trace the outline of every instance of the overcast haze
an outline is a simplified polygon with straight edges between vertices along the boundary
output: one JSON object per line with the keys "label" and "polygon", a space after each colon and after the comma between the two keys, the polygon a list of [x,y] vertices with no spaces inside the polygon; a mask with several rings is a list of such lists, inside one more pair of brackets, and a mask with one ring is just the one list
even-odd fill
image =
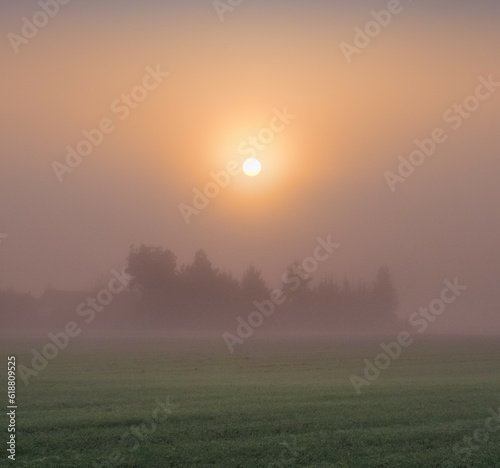
{"label": "overcast haze", "polygon": [[[318,236],[330,237],[342,245],[315,276],[331,271],[334,277],[371,280],[381,265],[388,265],[400,295],[399,314],[405,316],[439,296],[443,280],[457,278],[469,288],[451,312],[436,323],[435,331],[499,332],[500,224],[500,133],[499,128],[500,86],[457,128],[442,118],[449,109],[474,94],[483,77],[499,83],[500,3],[492,1],[401,2],[404,10],[349,64],[339,47],[342,42],[353,43],[354,29],[371,21],[370,10],[386,8],[387,2],[359,2],[353,8],[346,2],[246,1],[220,21],[210,1],[174,2],[73,2],[62,7],[58,15],[15,54],[6,34],[21,31],[21,17],[32,17],[38,8],[35,2],[17,1],[2,7],[0,57],[2,64],[1,82],[0,231],[9,235],[0,243],[0,287],[41,294],[49,283],[59,289],[80,289],[124,266],[131,244],[159,244],[176,252],[181,263],[191,261],[195,251],[204,247],[213,263],[239,277],[252,261],[261,268],[270,285],[277,285],[288,263],[312,254]],[[210,173],[223,170],[231,159],[244,160],[238,149],[241,142],[268,127],[276,109],[286,109],[295,117],[258,156],[264,168],[257,178],[236,175],[206,209],[186,223],[178,205],[192,204],[193,190],[211,182]],[[95,128],[103,118],[110,118],[117,128],[60,183],[51,164],[65,161],[67,145],[74,146],[83,138],[82,130]],[[438,126],[448,138],[404,183],[398,183],[392,192],[383,174],[398,171],[399,156],[407,157],[415,148],[414,139],[427,139]],[[111,110],[113,102],[142,82],[147,66],[171,73],[125,120]]]}

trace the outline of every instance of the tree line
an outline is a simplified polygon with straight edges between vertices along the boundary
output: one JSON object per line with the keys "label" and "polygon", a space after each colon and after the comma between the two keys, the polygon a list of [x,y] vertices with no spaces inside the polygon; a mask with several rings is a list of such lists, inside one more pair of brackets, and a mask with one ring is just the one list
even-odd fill
{"label": "tree line", "polygon": [[[127,272],[131,278],[129,288],[136,293],[138,300],[137,307],[142,319],[151,325],[207,329],[216,328],[223,324],[232,324],[238,315],[248,313],[253,306],[254,301],[261,301],[269,298],[272,292],[259,269],[251,264],[239,280],[226,271],[214,267],[204,250],[197,250],[192,263],[179,265],[176,255],[171,250],[156,246],[142,245],[131,249],[127,259]],[[360,283],[354,284],[346,277],[340,283],[331,277],[314,279],[302,269],[299,261],[294,261],[286,269],[280,288],[286,299],[276,317],[275,326],[280,329],[301,329],[305,328],[334,331],[365,331],[384,330],[396,323],[397,293],[393,285],[390,272],[387,267],[380,268],[371,284]]]}
{"label": "tree line", "polygon": [[[393,286],[389,269],[382,266],[371,283],[352,282],[346,277],[339,282],[330,277],[314,278],[302,268],[298,261],[292,262],[286,269],[279,286],[273,289],[266,282],[260,270],[251,264],[238,279],[228,272],[214,266],[204,250],[197,250],[191,263],[179,264],[177,257],[171,250],[156,246],[141,245],[130,249],[126,262],[126,270],[131,279],[126,289],[115,296],[111,304],[107,305],[92,324],[92,328],[114,329],[149,328],[171,330],[221,330],[232,329],[238,316],[246,316],[255,309],[255,302],[269,301],[278,290],[285,299],[266,323],[266,330],[290,331],[314,330],[332,332],[367,332],[386,331],[397,323],[397,293]],[[49,329],[75,318],[75,312],[81,302],[95,296],[102,285],[97,284],[85,291],[61,291],[49,287],[38,299],[29,294],[0,290],[0,314],[4,328]]]}

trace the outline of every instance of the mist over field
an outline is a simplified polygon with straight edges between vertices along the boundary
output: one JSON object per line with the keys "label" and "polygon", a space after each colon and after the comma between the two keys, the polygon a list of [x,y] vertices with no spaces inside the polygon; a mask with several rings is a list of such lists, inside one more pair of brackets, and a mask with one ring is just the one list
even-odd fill
{"label": "mist over field", "polygon": [[361,0],[273,0],[150,0],[140,1],[18,0],[0,3],[0,216],[0,399],[6,403],[0,431],[6,442],[0,461],[25,467],[294,467],[323,468],[404,467],[500,467],[499,441],[500,273],[500,133],[498,129],[500,105],[500,1]]}

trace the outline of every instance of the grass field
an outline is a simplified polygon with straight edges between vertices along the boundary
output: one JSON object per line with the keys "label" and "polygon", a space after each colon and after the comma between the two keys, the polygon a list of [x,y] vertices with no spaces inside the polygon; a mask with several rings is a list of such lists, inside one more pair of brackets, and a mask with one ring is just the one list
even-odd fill
{"label": "grass field", "polygon": [[[302,339],[284,338],[266,339],[252,338],[232,356],[227,352],[221,339],[199,338],[188,340],[157,335],[108,339],[95,338],[75,341],[25,387],[18,376],[17,459],[14,464],[2,456],[0,466],[41,467],[88,467],[97,466],[151,467],[435,467],[444,466],[492,468],[500,465],[500,431],[488,433],[487,440],[475,444],[471,457],[453,455],[453,446],[485,426],[491,410],[498,412],[500,405],[500,340],[496,338],[428,338],[415,343],[358,397],[348,379],[352,373],[362,373],[364,358],[373,359],[379,351],[380,338],[364,341],[333,338]],[[17,353],[18,364],[30,364],[30,349],[45,343],[4,339],[2,343],[2,377],[5,373],[6,355]],[[152,428],[151,419],[159,400],[167,402],[172,404],[154,430],[133,435],[142,426]],[[2,378],[1,391],[4,396],[6,378]]]}

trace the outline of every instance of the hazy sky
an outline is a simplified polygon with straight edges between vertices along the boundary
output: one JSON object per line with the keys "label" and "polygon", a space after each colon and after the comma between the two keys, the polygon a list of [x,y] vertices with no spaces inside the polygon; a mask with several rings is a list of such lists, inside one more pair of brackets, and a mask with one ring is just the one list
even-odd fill
{"label": "hazy sky", "polygon": [[[211,0],[171,1],[70,1],[15,53],[9,33],[21,34],[23,16],[31,19],[41,8],[35,1],[0,2],[1,118],[0,196],[1,206],[0,232],[9,236],[0,243],[0,285],[40,294],[49,282],[59,288],[78,289],[124,265],[130,244],[160,244],[177,252],[180,262],[189,261],[197,248],[204,247],[215,264],[239,275],[251,261],[260,266],[275,285],[288,262],[311,254],[318,236],[330,236],[343,245],[324,267],[338,278],[371,279],[379,265],[388,264],[402,296],[401,313],[406,314],[437,297],[444,279],[458,277],[470,288],[442,323],[453,329],[466,326],[475,331],[500,330],[499,286],[500,264],[499,234],[500,170],[500,86],[458,125],[457,111],[449,110],[475,93],[482,77],[500,82],[500,3],[496,1],[401,1],[401,12],[348,64],[339,44],[353,43],[354,31],[373,19],[370,12],[388,8],[388,1],[347,2],[245,0],[220,21]],[[243,175],[233,176],[229,185],[187,226],[178,205],[192,203],[193,190],[210,182],[210,172],[223,170],[229,160],[245,160],[239,149],[242,142],[268,127],[276,109],[285,109],[296,116],[258,155],[264,170],[253,180]],[[439,127],[448,139],[392,193],[384,176],[385,171],[397,172],[400,156],[409,157],[417,139],[427,139]],[[115,128],[60,184],[53,170],[53,161],[65,163],[68,145],[75,147],[83,138],[82,131],[95,128],[107,117]],[[148,66],[171,73],[133,109],[119,111],[116,102],[142,82]]]}

